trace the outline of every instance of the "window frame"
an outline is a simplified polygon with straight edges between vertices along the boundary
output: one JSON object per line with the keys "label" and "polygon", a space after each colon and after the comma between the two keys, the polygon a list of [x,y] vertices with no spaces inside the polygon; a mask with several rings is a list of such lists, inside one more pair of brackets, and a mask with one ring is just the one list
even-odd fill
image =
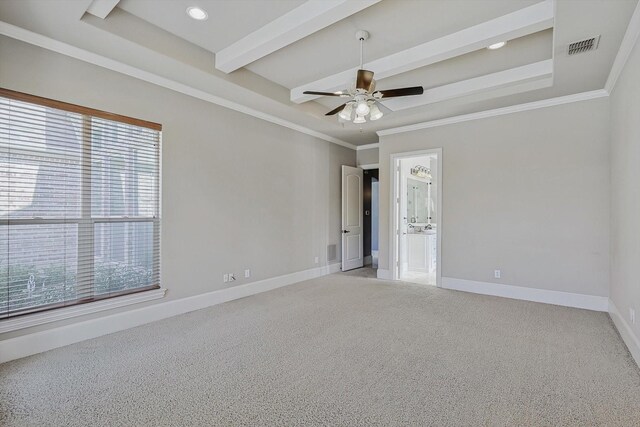
{"label": "window frame", "polygon": [[[32,225],[77,224],[78,242],[77,241],[78,256],[77,261],[78,265],[88,265],[89,269],[79,274],[77,282],[81,283],[80,275],[90,278],[91,289],[86,296],[73,300],[20,309],[0,318],[0,333],[11,331],[67,318],[164,297],[166,290],[160,287],[160,271],[157,272],[158,282],[152,285],[100,295],[96,295],[94,271],[95,258],[94,235],[96,224],[107,223],[153,223],[153,241],[160,242],[162,175],[162,125],[157,123],[24,93],[0,87],[0,97],[79,114],[82,120],[81,133],[81,173],[80,216],[67,218],[26,218],[0,219],[0,225]],[[158,148],[156,152],[158,168],[158,179],[156,215],[136,217],[92,216],[92,159],[91,155],[92,145],[92,118],[97,118],[147,128],[158,132]],[[158,260],[157,269],[161,269],[161,245],[152,245]]]}

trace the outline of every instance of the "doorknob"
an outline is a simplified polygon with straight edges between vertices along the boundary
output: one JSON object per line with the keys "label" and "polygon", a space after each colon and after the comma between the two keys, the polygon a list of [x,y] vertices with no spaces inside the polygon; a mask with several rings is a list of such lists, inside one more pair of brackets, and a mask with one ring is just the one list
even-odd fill
{"label": "doorknob", "polygon": [[342,232],[343,234],[348,233],[350,233],[350,231],[348,230],[342,230]]}

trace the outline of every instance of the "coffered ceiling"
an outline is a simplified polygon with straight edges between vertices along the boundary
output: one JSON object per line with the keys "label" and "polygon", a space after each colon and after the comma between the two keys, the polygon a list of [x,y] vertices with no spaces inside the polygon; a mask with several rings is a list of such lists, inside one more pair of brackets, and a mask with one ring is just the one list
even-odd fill
{"label": "coffered ceiling", "polygon": [[[294,127],[298,126],[338,142],[359,145],[377,142],[376,131],[385,129],[603,88],[628,24],[638,0],[234,0],[4,0],[0,2],[0,33],[60,51],[64,49],[54,40],[158,77],[146,79],[164,85],[198,97]],[[359,43],[354,34],[361,28],[371,33],[364,45],[364,67],[375,72],[378,89],[421,85],[426,90],[423,95],[383,101],[386,113],[380,120],[359,125],[323,115],[343,102],[340,98],[321,98],[303,95],[304,90],[336,91],[350,86],[359,64]],[[571,56],[567,54],[568,43],[600,35],[598,49]],[[193,5],[206,11],[209,19],[197,22],[184,12]],[[489,50],[485,47],[498,41],[508,41],[502,49]],[[87,60],[87,55],[75,52],[77,58]]]}

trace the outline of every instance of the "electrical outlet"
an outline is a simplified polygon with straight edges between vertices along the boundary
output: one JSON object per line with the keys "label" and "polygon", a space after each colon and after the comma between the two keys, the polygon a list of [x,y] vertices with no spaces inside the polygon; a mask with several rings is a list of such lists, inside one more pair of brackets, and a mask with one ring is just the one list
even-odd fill
{"label": "electrical outlet", "polygon": [[228,281],[231,282],[236,280],[234,273],[230,273],[228,276]]}
{"label": "electrical outlet", "polygon": [[251,273],[250,269],[245,269],[244,273],[244,277],[246,278],[250,278],[251,277]]}
{"label": "electrical outlet", "polygon": [[229,275],[227,274],[223,274],[223,282],[226,283],[229,281]]}
{"label": "electrical outlet", "polygon": [[315,257],[314,261],[316,265],[317,264],[319,263],[319,257]]}
{"label": "electrical outlet", "polygon": [[629,308],[629,317],[632,324],[635,324],[635,310],[633,308]]}
{"label": "electrical outlet", "polygon": [[499,279],[501,278],[501,270],[497,269],[495,270],[494,271],[494,278]]}

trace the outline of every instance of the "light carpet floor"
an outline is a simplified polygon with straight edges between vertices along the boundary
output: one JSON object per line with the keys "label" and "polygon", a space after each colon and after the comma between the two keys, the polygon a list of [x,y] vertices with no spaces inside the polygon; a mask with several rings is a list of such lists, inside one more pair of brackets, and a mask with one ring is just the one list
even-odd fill
{"label": "light carpet floor", "polygon": [[579,425],[640,426],[640,373],[606,313],[575,309],[471,294],[424,286],[387,282],[365,277],[368,271],[327,276],[0,365],[0,426],[146,426],[291,425],[378,426]]}

